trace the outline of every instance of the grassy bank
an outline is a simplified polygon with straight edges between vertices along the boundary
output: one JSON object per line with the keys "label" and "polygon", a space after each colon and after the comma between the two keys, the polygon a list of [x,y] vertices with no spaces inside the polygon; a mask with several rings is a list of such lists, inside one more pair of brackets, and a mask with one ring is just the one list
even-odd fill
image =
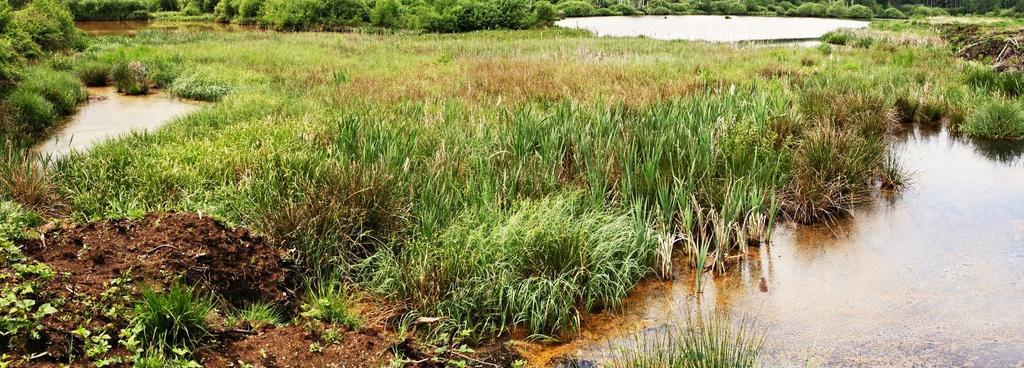
{"label": "grassy bank", "polygon": [[[535,338],[572,336],[586,312],[614,309],[643,277],[668,276],[673,255],[686,257],[696,270],[724,272],[736,256],[771,239],[772,225],[778,221],[817,222],[844,215],[880,188],[900,187],[903,176],[888,155],[890,132],[908,123],[934,123],[943,119],[974,121],[978,102],[1008,97],[995,90],[979,95],[967,76],[975,65],[955,60],[945,45],[893,37],[820,48],[764,48],[641,39],[604,39],[569,30],[484,31],[451,35],[417,34],[231,32],[227,33],[143,31],[134,36],[99,37],[88,51],[67,57],[68,67],[89,85],[113,84],[126,93],[144,93],[150,87],[166,88],[176,95],[215,102],[154,132],[134,134],[58,160],[49,175],[24,186],[4,185],[7,198],[21,198],[28,188],[34,198],[59,198],[68,217],[81,222],[136,217],[159,211],[196,212],[249,228],[266,236],[308,280],[307,313],[340,325],[358,325],[347,310],[347,292],[354,289],[401,315],[438,317],[425,336],[476,343],[520,331]],[[201,333],[207,328],[192,318],[187,330]],[[179,301],[193,297],[183,289],[170,289]],[[166,303],[154,294],[145,296],[149,305]],[[266,309],[270,300],[241,309]]]}

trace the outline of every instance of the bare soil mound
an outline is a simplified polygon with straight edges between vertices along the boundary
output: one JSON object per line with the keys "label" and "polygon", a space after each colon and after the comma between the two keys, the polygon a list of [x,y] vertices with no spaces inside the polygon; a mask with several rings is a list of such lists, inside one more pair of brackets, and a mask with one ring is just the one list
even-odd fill
{"label": "bare soil mound", "polygon": [[47,263],[60,275],[67,276],[68,283],[59,286],[69,293],[98,296],[105,290],[110,280],[126,275],[150,285],[166,285],[172,282],[180,282],[213,292],[237,306],[256,300],[281,302],[287,297],[286,281],[287,269],[283,266],[280,252],[260,238],[241,228],[232,229],[211,218],[192,213],[152,213],[139,220],[113,220],[45,229],[42,238],[25,244],[24,251],[28,256]]}
{"label": "bare soil mound", "polygon": [[983,27],[976,25],[947,25],[942,28],[942,37],[952,45],[958,57],[970,60],[985,60],[990,62],[994,68],[1000,71],[1015,71],[1024,70],[1024,28],[997,28]]}

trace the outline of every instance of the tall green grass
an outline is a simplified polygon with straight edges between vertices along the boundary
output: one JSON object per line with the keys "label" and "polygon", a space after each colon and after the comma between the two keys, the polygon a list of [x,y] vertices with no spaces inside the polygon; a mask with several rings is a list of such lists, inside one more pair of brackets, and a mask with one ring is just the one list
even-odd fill
{"label": "tall green grass", "polygon": [[593,210],[577,196],[567,195],[521,202],[506,211],[486,208],[464,212],[449,226],[434,237],[417,239],[390,252],[382,252],[370,260],[371,285],[375,285],[378,291],[409,302],[413,308],[426,315],[439,315],[485,336],[501,334],[512,326],[523,325],[532,333],[548,335],[571,334],[579,327],[581,312],[616,306],[648,271],[655,246],[645,223],[628,212]]}
{"label": "tall green grass", "polygon": [[1024,139],[1024,110],[1018,101],[994,99],[976,108],[963,124],[959,126],[960,131],[968,135],[979,137],[1009,139]]}

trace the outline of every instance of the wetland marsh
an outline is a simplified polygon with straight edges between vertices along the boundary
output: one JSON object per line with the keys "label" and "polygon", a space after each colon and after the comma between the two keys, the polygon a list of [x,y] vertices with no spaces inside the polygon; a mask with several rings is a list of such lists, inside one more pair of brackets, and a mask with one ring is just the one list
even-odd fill
{"label": "wetland marsh", "polygon": [[[871,21],[706,16],[570,18],[558,23],[601,22],[623,33],[547,27],[539,20],[545,6],[531,6],[533,29],[428,34],[440,22],[425,14],[417,27],[389,27],[386,2],[362,20],[380,27],[352,27],[344,17],[308,24],[289,23],[287,2],[272,1],[256,18],[228,5],[204,14],[244,26],[159,20],[141,23],[80,24],[91,32],[20,67],[11,83],[1,84],[0,125],[8,141],[0,167],[3,309],[0,330],[4,366],[383,366],[555,366],[574,363],[636,368],[666,366],[1012,366],[1024,362],[1024,316],[1018,307],[1024,300],[1024,107],[1018,97],[1024,90],[1024,57],[1005,37],[1024,39],[1017,23],[914,19]],[[715,22],[752,23],[747,31],[714,26],[715,34],[630,37],[637,28],[712,18]],[[768,46],[718,41],[821,38],[817,47]],[[760,22],[809,25],[799,33],[768,34]],[[444,10],[462,23],[467,7]],[[497,28],[516,28],[514,19],[501,19]],[[32,5],[12,11],[26,18]]]}

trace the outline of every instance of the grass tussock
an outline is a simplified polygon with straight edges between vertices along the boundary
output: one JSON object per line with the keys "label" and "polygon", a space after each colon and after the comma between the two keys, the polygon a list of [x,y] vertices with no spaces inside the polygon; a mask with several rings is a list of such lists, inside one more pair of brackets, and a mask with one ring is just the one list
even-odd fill
{"label": "grass tussock", "polygon": [[565,195],[545,199],[524,201],[507,210],[483,209],[464,213],[452,224],[435,237],[416,240],[389,253],[382,253],[372,260],[373,280],[371,284],[407,303],[422,314],[445,316],[484,336],[499,334],[511,326],[523,324],[532,334],[554,335],[574,332],[579,326],[581,312],[616,306],[648,271],[655,244],[644,224],[630,214],[588,209],[576,196]]}
{"label": "grass tussock", "polygon": [[764,342],[763,334],[757,331],[755,326],[747,321],[743,321],[736,327],[726,318],[714,316],[702,317],[685,327],[671,328],[667,331],[653,336],[648,335],[638,338],[628,348],[619,348],[611,367],[620,368],[748,368],[759,367],[758,358]]}
{"label": "grass tussock", "polygon": [[34,210],[41,210],[54,206],[53,199],[54,192],[46,161],[36,153],[8,141],[0,153],[0,192],[5,199],[15,201]]}
{"label": "grass tussock", "polygon": [[979,106],[975,110],[959,128],[961,132],[970,136],[1001,139],[1024,139],[1024,111],[1019,102],[1011,100],[1002,100],[996,99]]}
{"label": "grass tussock", "polygon": [[179,285],[173,285],[163,292],[150,289],[142,289],[142,295],[135,308],[135,323],[141,327],[141,334],[143,341],[159,349],[166,349],[182,347],[190,349],[200,344],[209,335],[208,314],[214,309],[214,303],[211,297],[201,295],[194,289]]}

